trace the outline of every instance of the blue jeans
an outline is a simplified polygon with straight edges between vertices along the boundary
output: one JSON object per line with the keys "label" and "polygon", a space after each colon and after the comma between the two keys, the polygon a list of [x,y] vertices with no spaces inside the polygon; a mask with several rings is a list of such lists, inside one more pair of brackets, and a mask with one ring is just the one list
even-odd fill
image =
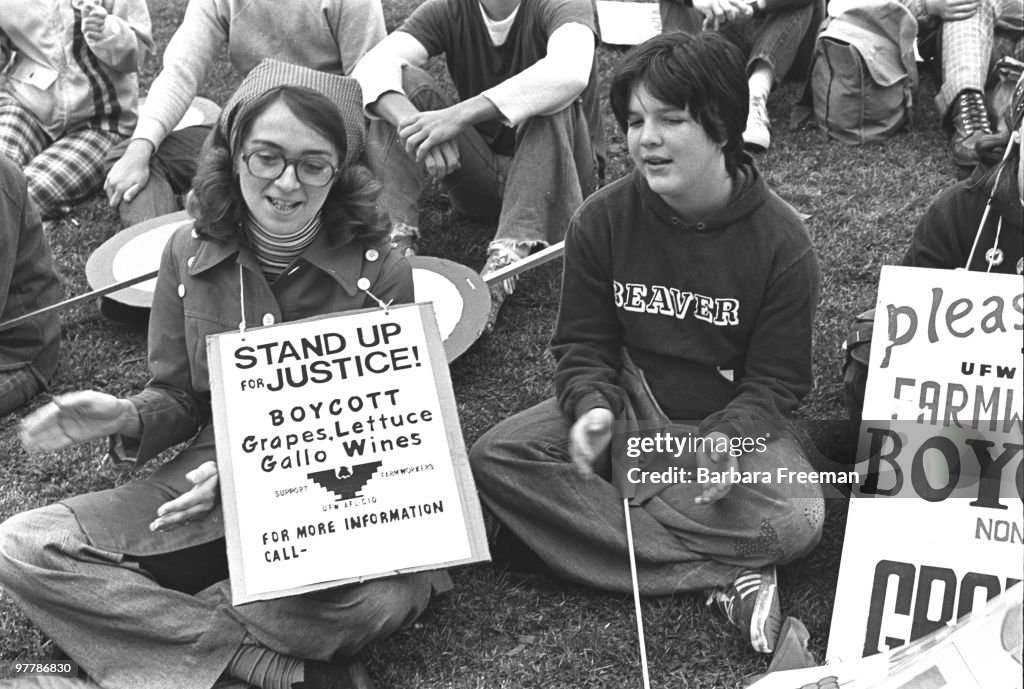
{"label": "blue jeans", "polygon": [[25,614],[96,682],[107,689],[210,689],[248,634],[275,651],[300,658],[327,661],[353,655],[366,644],[411,624],[425,608],[431,594],[431,573],[403,575],[296,596],[232,606],[228,581],[217,582],[193,596],[159,585],[147,571],[123,555],[93,547],[83,533],[69,508],[56,504],[15,515],[0,526],[0,583]]}
{"label": "blue jeans", "polygon": [[[578,471],[568,454],[570,425],[553,398],[501,422],[476,442],[468,455],[481,499],[485,506],[558,577],[606,590],[629,593],[632,589],[622,497],[606,476]],[[741,569],[788,562],[809,552],[821,538],[824,503],[820,488],[810,483],[735,484],[727,496],[709,505],[696,505],[693,499],[708,486],[680,482],[641,500],[631,502],[630,509],[640,593],[647,595],[668,595],[730,584]],[[767,451],[740,457],[740,469],[773,472],[777,466],[806,471],[811,469],[797,441],[785,436],[767,444]]]}
{"label": "blue jeans", "polygon": [[[725,25],[720,31],[725,37],[740,48],[746,57],[748,71],[755,61],[762,60],[771,66],[776,83],[784,79],[795,63],[809,33],[817,31],[817,24],[812,24],[818,0],[807,5],[790,10],[760,14],[750,21]],[[704,15],[691,7],[686,7],[678,0],[660,0],[663,31],[676,30],[693,33],[701,30]],[[819,11],[819,22],[824,12]]]}
{"label": "blue jeans", "polygon": [[[512,157],[495,153],[474,127],[467,128],[456,140],[462,166],[440,182],[457,211],[475,219],[499,222],[494,240],[532,250],[562,240],[573,213],[595,186],[596,162],[581,102],[575,101],[567,108],[551,115],[532,117],[516,127],[516,152]],[[398,138],[396,129],[384,120],[373,120],[370,126],[365,157],[371,170],[384,184],[382,203],[393,222],[419,227],[419,202],[428,181],[424,166],[406,153]],[[452,101],[432,77],[421,69],[407,65],[403,69],[403,90],[419,111],[439,110],[451,106]]]}

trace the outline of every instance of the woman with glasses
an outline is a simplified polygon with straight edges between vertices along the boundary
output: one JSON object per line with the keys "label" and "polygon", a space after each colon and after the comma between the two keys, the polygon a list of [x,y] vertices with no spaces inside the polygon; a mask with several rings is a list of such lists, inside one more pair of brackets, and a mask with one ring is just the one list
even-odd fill
{"label": "woman with glasses", "polygon": [[411,270],[405,259],[389,249],[387,222],[376,205],[380,185],[356,164],[363,138],[359,91],[353,80],[267,60],[252,70],[228,103],[200,161],[189,202],[195,222],[178,229],[164,250],[148,332],[151,380],[141,393],[124,399],[93,391],[62,395],[25,420],[22,436],[28,449],[47,451],[110,435],[112,454],[130,455],[140,464],[180,442],[186,448],[144,479],[14,516],[0,527],[0,583],[34,623],[103,687],[206,689],[225,678],[263,688],[372,686],[364,668],[350,658],[369,642],[410,624],[426,607],[432,587],[429,573],[400,576],[289,598],[231,606],[211,413],[205,338],[210,334],[376,305],[377,299],[408,303],[413,297]]}

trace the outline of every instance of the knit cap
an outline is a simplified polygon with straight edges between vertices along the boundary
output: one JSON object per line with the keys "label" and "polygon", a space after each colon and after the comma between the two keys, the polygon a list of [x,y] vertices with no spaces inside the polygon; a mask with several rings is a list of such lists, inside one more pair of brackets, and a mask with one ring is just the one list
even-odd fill
{"label": "knit cap", "polygon": [[357,81],[350,77],[341,76],[271,59],[265,59],[258,63],[246,76],[227,102],[221,113],[218,124],[219,131],[226,141],[231,141],[232,130],[238,113],[247,105],[272,89],[282,86],[293,86],[307,88],[323,95],[336,105],[344,123],[347,146],[343,163],[346,167],[358,159],[363,151],[365,136],[361,89]]}

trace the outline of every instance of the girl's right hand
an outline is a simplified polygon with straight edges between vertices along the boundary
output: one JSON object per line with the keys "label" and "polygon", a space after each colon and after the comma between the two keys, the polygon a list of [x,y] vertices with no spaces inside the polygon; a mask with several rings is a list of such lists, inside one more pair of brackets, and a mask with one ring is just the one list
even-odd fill
{"label": "girl's right hand", "polygon": [[578,418],[571,428],[569,440],[570,457],[572,461],[582,473],[593,473],[602,454],[609,446],[612,436],[612,424],[614,420],[614,415],[610,410],[603,408],[593,408]]}
{"label": "girl's right hand", "polygon": [[137,436],[142,426],[136,409],[129,401],[104,393],[88,390],[61,395],[23,419],[21,425],[20,437],[25,448],[31,451],[51,451],[115,434]]}

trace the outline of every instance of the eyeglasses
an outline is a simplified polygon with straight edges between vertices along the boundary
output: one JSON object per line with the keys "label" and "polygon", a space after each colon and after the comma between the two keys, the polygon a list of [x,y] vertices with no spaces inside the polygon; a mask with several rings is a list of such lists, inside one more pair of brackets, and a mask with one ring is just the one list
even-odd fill
{"label": "eyeglasses", "polygon": [[268,180],[277,180],[289,166],[294,165],[296,177],[300,183],[313,187],[323,187],[329,184],[334,178],[339,170],[321,158],[315,157],[286,158],[278,153],[266,150],[257,150],[241,156],[250,173],[257,178]]}

